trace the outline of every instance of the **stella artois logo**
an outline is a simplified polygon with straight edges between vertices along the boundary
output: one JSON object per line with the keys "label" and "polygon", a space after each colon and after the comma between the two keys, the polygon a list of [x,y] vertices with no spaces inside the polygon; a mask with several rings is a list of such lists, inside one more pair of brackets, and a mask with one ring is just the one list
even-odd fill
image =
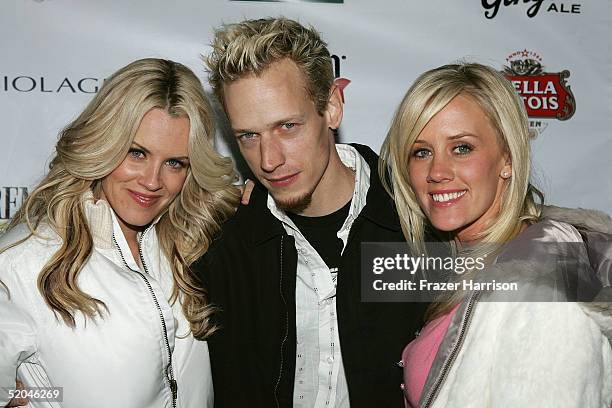
{"label": "stella artois logo", "polygon": [[546,118],[550,119],[567,120],[574,114],[576,107],[574,96],[566,80],[571,76],[568,70],[557,72],[545,72],[541,57],[536,52],[525,50],[512,53],[505,59],[509,65],[504,67],[503,73],[512,83],[524,102],[529,118]]}

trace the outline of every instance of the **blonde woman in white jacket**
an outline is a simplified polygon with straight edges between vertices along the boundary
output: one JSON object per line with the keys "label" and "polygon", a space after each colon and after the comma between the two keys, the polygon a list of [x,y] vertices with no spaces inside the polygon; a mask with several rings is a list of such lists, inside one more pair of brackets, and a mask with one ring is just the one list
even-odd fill
{"label": "blonde woman in white jacket", "polygon": [[[529,183],[530,161],[529,135],[524,107],[509,81],[493,69],[479,64],[462,63],[443,66],[422,74],[409,89],[397,112],[381,153],[381,174],[389,174],[385,182],[396,203],[406,238],[420,251],[425,251],[425,231],[435,233],[462,257],[480,258],[484,269],[475,267],[461,275],[451,274],[451,283],[458,283],[459,290],[441,292],[429,309],[427,321],[418,338],[405,348],[401,362],[404,367],[404,390],[406,407],[439,408],[491,407],[610,408],[612,403],[612,304],[609,295],[612,278],[612,223],[608,216],[592,212],[554,209],[542,212],[542,195]],[[495,290],[495,282],[514,284],[516,289],[505,292]],[[489,288],[472,290],[462,282],[490,284]]]}
{"label": "blonde woman in white jacket", "polygon": [[212,113],[198,78],[182,64],[160,59],[144,59],[132,63],[113,74],[82,114],[61,132],[49,173],[29,196],[0,241],[0,406],[5,406],[14,395],[15,381],[20,381],[25,387],[23,392],[32,407],[212,407],[212,385],[206,338],[215,328],[208,322],[212,311],[206,300],[206,293],[188,267],[205,252],[223,220],[232,214],[239,197],[232,184],[234,173],[231,161],[218,155],[213,148],[214,127]]}

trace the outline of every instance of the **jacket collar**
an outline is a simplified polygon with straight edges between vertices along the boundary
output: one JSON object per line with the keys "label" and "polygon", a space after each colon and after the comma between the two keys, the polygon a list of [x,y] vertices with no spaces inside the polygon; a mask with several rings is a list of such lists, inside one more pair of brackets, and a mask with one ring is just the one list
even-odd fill
{"label": "jacket collar", "polygon": [[[400,231],[401,227],[395,206],[392,199],[384,189],[378,175],[378,156],[368,146],[357,144],[351,144],[367,163],[370,169],[370,185],[367,193],[365,206],[359,215],[384,228],[394,231]],[[247,233],[255,246],[285,233],[283,225],[270,211],[268,207],[268,192],[261,183],[256,182],[248,205],[240,205],[236,215],[237,218],[244,218],[249,225]]]}
{"label": "jacket collar", "polygon": [[378,225],[393,231],[401,231],[401,226],[398,214],[393,199],[384,188],[380,179],[378,169],[378,163],[379,157],[372,149],[367,146],[359,144],[351,144],[367,162],[370,167],[370,186],[366,200],[367,204],[363,210],[361,215]]}
{"label": "jacket collar", "polygon": [[248,236],[252,244],[257,245],[261,244],[277,236],[284,234],[285,232],[281,222],[273,216],[267,206],[267,202],[268,192],[262,184],[257,181],[251,194],[249,204],[245,205],[240,204],[235,217],[239,219],[244,219],[247,226],[242,228]]}
{"label": "jacket collar", "polygon": [[[101,249],[114,249],[113,235],[123,251],[129,247],[122,231],[115,212],[107,201],[102,199],[95,200],[92,192],[89,191],[83,195],[82,200],[83,211],[89,227],[95,247]],[[158,222],[163,215],[163,213],[156,217],[152,223],[147,229],[153,228]]]}
{"label": "jacket collar", "polygon": [[108,202],[100,199],[96,201],[91,191],[89,191],[82,196],[82,206],[93,240],[94,246],[101,249],[109,249],[113,248],[112,238],[114,231],[114,214]]}

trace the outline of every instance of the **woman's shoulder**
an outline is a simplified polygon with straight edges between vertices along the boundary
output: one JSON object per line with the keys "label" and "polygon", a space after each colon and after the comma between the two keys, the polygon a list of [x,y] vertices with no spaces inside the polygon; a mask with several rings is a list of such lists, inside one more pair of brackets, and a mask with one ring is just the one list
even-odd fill
{"label": "woman's shoulder", "polygon": [[483,279],[489,281],[493,280],[513,285],[511,291],[495,292],[488,294],[488,298],[499,301],[544,302],[590,300],[599,289],[599,284],[593,269],[588,250],[579,231],[570,223],[553,219],[545,218],[531,225],[503,246],[495,261],[488,269]]}
{"label": "woman's shoulder", "polygon": [[578,208],[576,209],[551,206],[543,206],[542,213],[541,222],[555,222],[572,226],[577,230],[581,230],[605,233],[606,234],[612,234],[612,220],[609,215],[597,210],[585,209]]}
{"label": "woman's shoulder", "polygon": [[548,218],[544,218],[531,225],[522,232],[515,240],[529,241],[543,243],[569,243],[582,242],[581,236],[578,230],[570,223],[564,221]]}
{"label": "woman's shoulder", "polygon": [[21,248],[22,250],[31,247],[56,247],[62,244],[61,238],[59,236],[47,223],[40,223],[33,232],[27,224],[21,223],[0,235],[0,250],[7,248],[9,252],[14,248]]}
{"label": "woman's shoulder", "polygon": [[566,257],[570,252],[567,248],[579,247],[583,241],[579,232],[572,224],[562,221],[552,219],[544,218],[528,227],[510,241],[505,244],[502,248],[496,259],[496,264],[505,264],[517,262],[532,262],[539,264],[553,263],[557,261],[559,257]]}
{"label": "woman's shoulder", "polygon": [[36,267],[44,265],[51,256],[58,250],[61,245],[61,240],[57,234],[46,224],[39,225],[34,235],[26,224],[19,224],[3,234],[0,238],[0,279],[6,279],[11,270],[18,268],[21,274],[27,274],[33,270],[37,269],[36,273],[41,269]]}

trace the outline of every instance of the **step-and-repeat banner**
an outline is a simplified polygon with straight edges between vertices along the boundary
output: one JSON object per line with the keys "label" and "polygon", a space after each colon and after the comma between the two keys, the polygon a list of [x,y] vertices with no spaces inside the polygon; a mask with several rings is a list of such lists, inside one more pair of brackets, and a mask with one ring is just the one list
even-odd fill
{"label": "step-and-repeat banner", "polygon": [[[243,19],[282,15],[316,27],[329,44],[336,76],[351,80],[344,92],[347,103],[339,140],[367,144],[378,151],[395,109],[411,82],[424,70],[458,60],[478,61],[507,73],[526,104],[533,132],[534,182],[544,191],[549,203],[572,207],[595,208],[612,215],[612,54],[609,42],[612,37],[612,0],[337,0],[272,2],[223,0],[138,1],[102,0],[1,0],[0,11],[0,223],[9,219],[46,170],[59,130],[75,117],[112,72],[133,60],[145,57],[162,57],[182,62],[194,70],[208,87],[201,55],[208,53],[214,27]],[[226,127],[220,114],[219,149],[228,154],[237,154],[223,136]]]}

